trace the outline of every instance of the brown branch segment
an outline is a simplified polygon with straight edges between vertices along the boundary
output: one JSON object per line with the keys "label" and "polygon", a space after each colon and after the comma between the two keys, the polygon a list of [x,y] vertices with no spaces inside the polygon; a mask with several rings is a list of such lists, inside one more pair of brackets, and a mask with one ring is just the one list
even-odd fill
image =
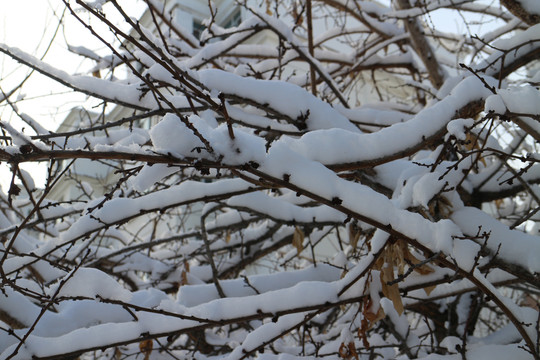
{"label": "brown branch segment", "polygon": [[540,22],[540,14],[534,14],[529,12],[524,8],[519,0],[501,0],[500,3],[510,11],[514,15],[529,25],[534,25]]}
{"label": "brown branch segment", "polygon": [[[411,17],[404,21],[406,30],[409,32],[412,46],[424,64],[428,72],[430,80],[433,85],[437,89],[441,87],[444,81],[443,71],[438,63],[435,55],[424,34],[424,32],[417,19]],[[398,6],[402,9],[409,9],[411,8],[409,0],[397,0]]]}

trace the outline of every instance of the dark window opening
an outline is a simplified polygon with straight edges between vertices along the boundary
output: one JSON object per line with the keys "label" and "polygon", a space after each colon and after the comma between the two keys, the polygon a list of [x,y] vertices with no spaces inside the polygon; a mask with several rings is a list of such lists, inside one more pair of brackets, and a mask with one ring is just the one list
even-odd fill
{"label": "dark window opening", "polygon": [[193,20],[193,28],[192,32],[194,36],[199,40],[202,33],[206,27],[200,22],[196,20]]}
{"label": "dark window opening", "polygon": [[225,28],[229,28],[238,26],[241,22],[241,13],[240,9],[236,9],[235,11],[228,19],[224,24],[223,27]]}
{"label": "dark window opening", "polygon": [[[238,7],[233,13],[221,26],[224,28],[229,28],[238,26],[241,22],[242,21],[240,9]],[[202,33],[206,28],[207,27],[200,22],[200,21],[193,19],[192,30],[193,35],[199,40]]]}

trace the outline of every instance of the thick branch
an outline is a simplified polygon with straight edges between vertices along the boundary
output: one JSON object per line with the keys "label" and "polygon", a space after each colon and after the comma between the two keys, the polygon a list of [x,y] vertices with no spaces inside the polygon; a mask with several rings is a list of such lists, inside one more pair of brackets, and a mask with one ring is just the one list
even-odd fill
{"label": "thick branch", "polygon": [[[421,58],[428,72],[431,82],[436,89],[440,88],[444,81],[443,71],[439,64],[433,51],[424,34],[424,32],[417,19],[412,17],[404,20],[405,27],[409,33],[412,45],[415,50],[417,55]],[[409,9],[411,8],[409,0],[396,0],[401,9]]]}
{"label": "thick branch", "polygon": [[528,12],[522,5],[519,0],[500,0],[501,4],[507,8],[511,13],[529,25],[534,25],[540,22],[540,15]]}

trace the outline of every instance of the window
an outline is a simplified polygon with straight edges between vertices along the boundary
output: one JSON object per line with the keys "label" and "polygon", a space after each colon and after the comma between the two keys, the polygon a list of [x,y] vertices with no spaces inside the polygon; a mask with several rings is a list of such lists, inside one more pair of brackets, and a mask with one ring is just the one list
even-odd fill
{"label": "window", "polygon": [[193,18],[192,29],[192,34],[199,40],[202,33],[206,27],[200,22],[194,19]]}
{"label": "window", "polygon": [[240,8],[237,8],[233,13],[227,20],[224,24],[223,27],[225,28],[229,28],[238,26],[241,22],[241,13]]}
{"label": "window", "polygon": [[[218,24],[224,28],[229,28],[238,26],[242,22],[241,12],[240,8],[236,8],[232,13],[225,21],[220,24]],[[201,22],[193,18],[192,27],[192,34],[199,40],[201,35],[206,28]]]}

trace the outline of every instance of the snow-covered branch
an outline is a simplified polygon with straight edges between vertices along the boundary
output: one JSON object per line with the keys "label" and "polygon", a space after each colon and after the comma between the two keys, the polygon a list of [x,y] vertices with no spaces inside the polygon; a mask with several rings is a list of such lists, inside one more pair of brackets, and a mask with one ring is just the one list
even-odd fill
{"label": "snow-covered branch", "polygon": [[[25,107],[23,92],[32,82],[13,86],[0,76],[1,95],[0,162],[10,165],[0,202],[0,359],[337,359],[477,359],[539,358],[540,180],[538,148],[540,107],[538,59],[540,36],[536,1],[502,0],[498,4],[464,1],[417,2],[400,0],[391,8],[374,1],[327,0],[145,1],[146,10],[135,18],[123,1],[57,1],[95,43],[64,44],[84,59],[76,75],[12,46],[8,35],[0,51],[6,57],[87,97],[85,101],[59,120],[58,130]],[[468,35],[439,26],[441,9],[468,30]]]}

